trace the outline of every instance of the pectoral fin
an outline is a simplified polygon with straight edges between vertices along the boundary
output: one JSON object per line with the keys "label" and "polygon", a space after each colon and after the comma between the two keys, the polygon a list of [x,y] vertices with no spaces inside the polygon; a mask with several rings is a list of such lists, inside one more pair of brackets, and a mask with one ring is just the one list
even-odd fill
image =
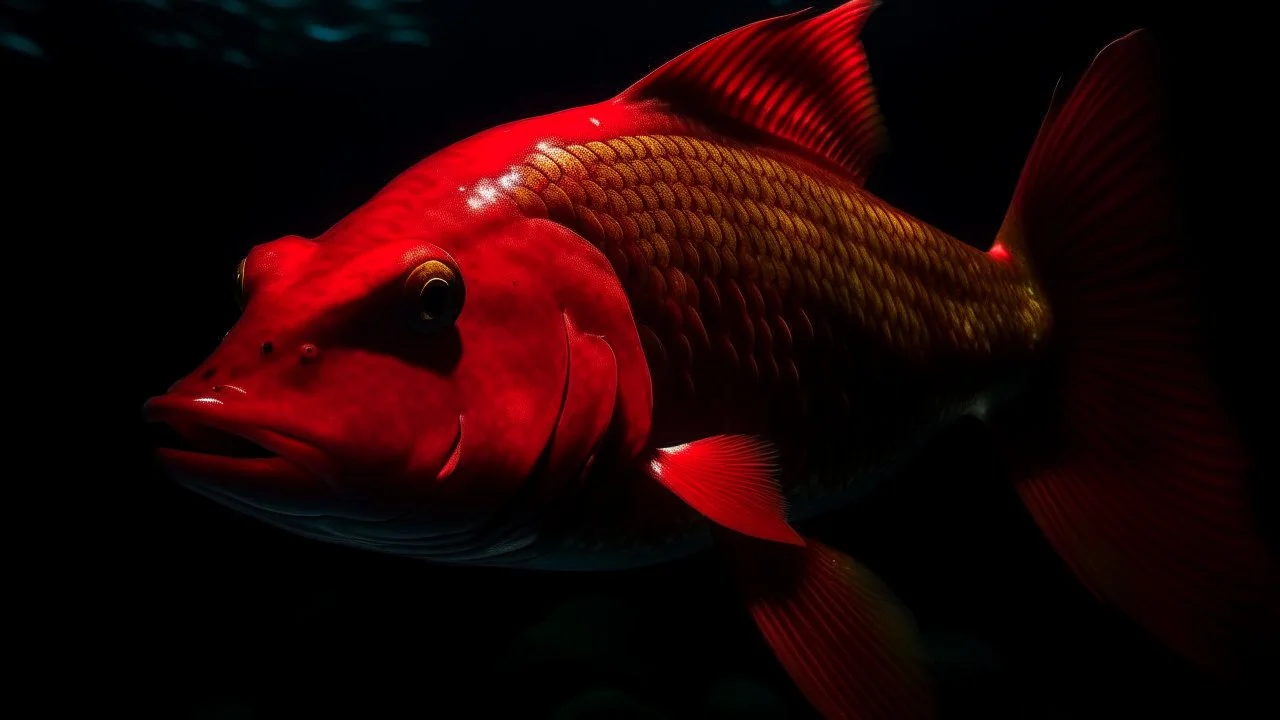
{"label": "pectoral fin", "polygon": [[776,466],[772,447],[764,441],[741,435],[719,435],[677,446],[657,450],[648,467],[649,474],[704,516],[723,527],[754,538],[794,545],[803,545],[804,541],[788,523],[784,498],[776,479]]}
{"label": "pectoral fin", "polygon": [[853,719],[921,720],[935,716],[934,701],[924,649],[911,616],[874,574],[846,555],[809,538],[803,547],[788,547],[734,538],[722,543],[747,606],[760,631],[795,684],[825,719]]}

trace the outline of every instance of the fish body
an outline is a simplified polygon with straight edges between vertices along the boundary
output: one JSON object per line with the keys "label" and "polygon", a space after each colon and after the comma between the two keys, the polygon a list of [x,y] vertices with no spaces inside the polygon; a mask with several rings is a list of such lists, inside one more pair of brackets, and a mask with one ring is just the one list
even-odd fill
{"label": "fish body", "polygon": [[[627,293],[654,393],[650,445],[665,448],[716,435],[742,434],[766,437],[779,450],[780,487],[795,520],[838,507],[905,460],[933,434],[961,415],[984,408],[1016,380],[1047,336],[1050,317],[1032,276],[1006,255],[992,257],[891,206],[850,180],[785,151],[751,148],[697,126],[664,131],[678,118],[621,118],[614,138],[565,137],[567,127],[608,128],[609,108],[590,107],[555,121],[561,135],[506,166],[504,176],[479,181],[526,216],[545,217],[566,226],[605,254]],[[698,537],[707,540],[707,520],[678,502],[663,514],[628,513],[635,495],[660,491],[642,473],[631,478],[614,464],[588,480],[584,527],[567,528],[567,544],[529,561],[539,566],[607,567],[668,559]]]}
{"label": "fish body", "polygon": [[1245,480],[1250,465],[1202,362],[1189,262],[1181,250],[1150,37],[1138,31],[1106,47],[1074,89],[1052,106],[1028,158],[1002,228],[988,250],[979,250],[876,198],[863,184],[885,137],[859,34],[875,3],[855,0],[823,14],[798,13],[755,23],[694,47],[610,100],[499,126],[445,148],[412,167],[317,239],[287,237],[253,248],[236,271],[244,313],[212,356],[145,408],[196,447],[160,451],[171,475],[218,502],[310,538],[434,561],[554,569],[618,569],[659,562],[713,546],[728,563],[748,610],[790,676],[825,718],[929,718],[934,709],[928,665],[910,615],[868,568],[794,529],[792,524],[847,502],[917,453],[931,437],[965,414],[991,421],[1018,491],[1047,538],[1081,581],[1192,663],[1217,673],[1236,670],[1250,643],[1270,642],[1278,614],[1276,570],[1253,525]]}

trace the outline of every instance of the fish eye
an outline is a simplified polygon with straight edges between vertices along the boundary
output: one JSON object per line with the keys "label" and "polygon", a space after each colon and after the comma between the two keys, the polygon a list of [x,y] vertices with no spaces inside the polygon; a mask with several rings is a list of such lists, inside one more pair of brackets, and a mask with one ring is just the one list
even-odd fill
{"label": "fish eye", "polygon": [[234,297],[238,306],[243,310],[247,302],[247,295],[244,283],[246,262],[247,258],[242,258],[237,265],[234,278]]}
{"label": "fish eye", "polygon": [[460,273],[455,268],[438,260],[430,260],[419,265],[407,277],[404,288],[410,304],[412,323],[419,330],[429,332],[451,325],[461,311],[465,298],[465,290]]}

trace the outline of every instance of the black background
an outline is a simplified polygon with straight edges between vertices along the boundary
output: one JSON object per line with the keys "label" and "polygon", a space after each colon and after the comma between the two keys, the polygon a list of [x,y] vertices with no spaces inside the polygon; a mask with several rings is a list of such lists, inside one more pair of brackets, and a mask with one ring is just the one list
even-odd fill
{"label": "black background", "polygon": [[[54,2],[5,5],[7,23],[41,45],[43,58],[2,55],[11,101],[15,216],[34,209],[12,262],[28,269],[10,327],[19,355],[53,374],[27,426],[36,484],[57,496],[30,514],[24,554],[58,613],[44,628],[38,673],[68,681],[48,702],[87,700],[103,711],[142,717],[312,718],[546,717],[589,691],[613,688],[614,717],[749,717],[731,706],[754,705],[763,717],[810,717],[708,557],[629,573],[565,575],[441,567],[322,545],[261,526],[172,485],[152,469],[140,404],[199,363],[236,317],[230,293],[233,266],[249,246],[286,234],[317,235],[418,158],[492,124],[609,97],[672,55],[707,37],[799,3],[677,0],[422,3],[412,8],[432,39],[429,48],[364,41],[301,44],[295,53],[265,56],[250,70],[220,62],[212,51],[156,48],[139,28],[189,23],[209,12],[204,3]],[[1228,54],[1249,17],[1163,3],[889,0],[874,15],[864,35],[893,146],[869,186],[893,203],[977,245],[992,238],[1059,73],[1076,74],[1100,46],[1138,25],[1156,30],[1168,56],[1187,208],[1207,284],[1214,367],[1253,447],[1263,451],[1268,360],[1262,324],[1265,236],[1237,226],[1250,182],[1227,163],[1256,152],[1242,92],[1246,71]],[[897,590],[937,650],[943,707],[951,717],[1262,716],[1275,713],[1274,698],[1207,683],[1079,587],[1048,547],[998,471],[986,435],[967,424],[948,436],[882,492],[807,529],[869,564]],[[1260,502],[1275,507],[1270,486],[1259,488]]]}

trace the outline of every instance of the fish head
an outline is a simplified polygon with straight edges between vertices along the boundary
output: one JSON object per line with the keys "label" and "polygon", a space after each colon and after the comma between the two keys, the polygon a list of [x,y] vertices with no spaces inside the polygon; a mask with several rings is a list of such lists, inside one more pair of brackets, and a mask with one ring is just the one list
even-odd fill
{"label": "fish head", "polygon": [[[581,479],[616,420],[619,354],[631,368],[644,368],[633,319],[618,280],[601,251],[555,222],[495,211],[468,219],[466,204],[387,231],[375,213],[352,216],[319,238],[286,237],[251,248],[235,273],[243,312],[212,355],[163,394],[145,403],[147,418],[176,430],[184,447],[158,450],[159,461],[168,474],[214,500],[300,534],[331,542],[445,560],[485,554],[498,520],[530,502],[551,503],[550,485],[563,490]],[[611,435],[635,446],[643,430],[633,427]],[[647,374],[637,407],[647,411]]]}

